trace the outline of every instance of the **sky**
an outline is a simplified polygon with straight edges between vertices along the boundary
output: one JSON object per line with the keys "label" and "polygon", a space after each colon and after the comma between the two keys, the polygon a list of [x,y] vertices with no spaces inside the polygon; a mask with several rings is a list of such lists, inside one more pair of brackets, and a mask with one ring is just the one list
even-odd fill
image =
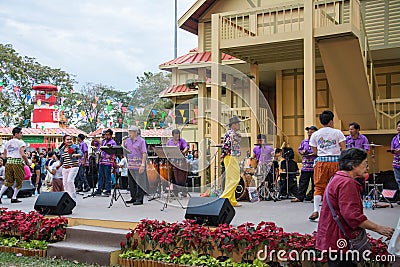
{"label": "sky", "polygon": [[[14,49],[21,55],[35,58],[40,64],[61,69],[73,75],[78,82],[74,89],[78,89],[86,83],[102,84],[113,87],[118,90],[127,91],[137,88],[136,77],[148,71],[159,72],[158,65],[174,58],[174,0],[114,0],[110,1],[100,0],[1,0],[0,5],[0,44],[12,44]],[[197,36],[178,28],[178,56],[185,54],[191,49],[197,46]],[[178,0],[178,19],[188,10],[195,0]]]}

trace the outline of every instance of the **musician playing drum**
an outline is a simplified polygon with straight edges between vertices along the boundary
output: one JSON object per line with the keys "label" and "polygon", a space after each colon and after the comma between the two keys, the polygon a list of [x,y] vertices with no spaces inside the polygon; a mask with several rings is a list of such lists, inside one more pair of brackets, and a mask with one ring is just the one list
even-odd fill
{"label": "musician playing drum", "polygon": [[[171,162],[173,165],[173,171],[175,183],[178,187],[174,187],[174,192],[176,196],[180,192],[182,192],[182,196],[185,197],[187,196],[187,188],[185,187],[188,171],[188,165],[186,159],[181,159],[177,160],[172,158]],[[172,132],[173,137],[167,141],[166,146],[178,146],[183,155],[187,154],[189,148],[185,139],[181,138],[179,129],[174,129]]]}
{"label": "musician playing drum", "polygon": [[259,168],[261,167],[262,174],[264,174],[266,170],[266,169],[262,168],[267,166],[266,165],[272,161],[272,157],[274,152],[274,148],[270,145],[266,145],[266,135],[262,134],[258,134],[257,139],[257,145],[254,147],[253,152],[253,157],[257,159]]}

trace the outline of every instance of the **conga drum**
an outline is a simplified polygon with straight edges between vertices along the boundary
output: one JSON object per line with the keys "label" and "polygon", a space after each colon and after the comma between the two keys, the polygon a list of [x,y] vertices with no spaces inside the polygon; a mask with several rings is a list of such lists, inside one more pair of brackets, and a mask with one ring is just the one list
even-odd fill
{"label": "conga drum", "polygon": [[148,193],[152,193],[156,192],[160,181],[159,172],[159,165],[156,158],[158,157],[148,157],[147,167],[146,172],[148,180],[149,188]]}
{"label": "conga drum", "polygon": [[166,180],[164,181],[169,181],[172,177],[172,166],[168,161],[167,159],[161,159],[159,166],[159,170],[160,178]]}

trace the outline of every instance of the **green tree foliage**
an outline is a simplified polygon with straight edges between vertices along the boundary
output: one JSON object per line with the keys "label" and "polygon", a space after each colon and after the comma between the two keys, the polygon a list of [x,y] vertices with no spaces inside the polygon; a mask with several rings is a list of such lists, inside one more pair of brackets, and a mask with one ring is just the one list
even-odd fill
{"label": "green tree foliage", "polygon": [[71,90],[75,81],[70,74],[60,69],[54,69],[50,67],[42,65],[35,60],[35,58],[19,55],[10,44],[0,44],[0,81],[2,88],[2,92],[0,98],[0,114],[4,115],[0,122],[4,126],[9,126],[16,125],[30,127],[30,119],[33,108],[31,101],[31,91],[33,84],[50,83],[59,87],[61,93],[67,93]]}
{"label": "green tree foliage", "polygon": [[[127,113],[127,120],[131,121],[130,125],[135,123],[133,122],[139,121],[142,128],[144,122],[147,121],[147,127],[152,127],[153,122],[155,122],[158,128],[160,122],[166,123],[170,122],[168,116],[167,106],[172,106],[171,100],[159,98],[160,93],[171,85],[171,74],[162,72],[155,73],[149,72],[144,72],[143,76],[137,77],[138,88],[130,93],[131,99],[129,106],[134,108]],[[138,109],[144,109],[143,112],[138,112]]]}
{"label": "green tree foliage", "polygon": [[[122,127],[123,119],[124,115],[122,111],[122,107],[126,108],[130,100],[128,96],[130,92],[121,92],[109,86],[98,84],[86,83],[79,92],[73,93],[67,99],[65,104],[68,108],[67,116],[72,119],[80,129],[86,132],[91,132],[102,126],[105,127]],[[118,122],[118,118],[120,118],[120,123]],[[85,114],[83,117],[82,110]],[[113,122],[110,126],[109,122]]]}

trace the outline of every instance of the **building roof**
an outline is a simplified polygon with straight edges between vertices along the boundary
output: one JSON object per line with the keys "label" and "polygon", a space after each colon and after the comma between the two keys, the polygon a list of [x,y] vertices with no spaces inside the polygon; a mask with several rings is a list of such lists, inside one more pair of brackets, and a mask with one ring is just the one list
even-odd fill
{"label": "building roof", "polygon": [[[197,48],[193,48],[189,53],[161,64],[159,66],[160,69],[164,69],[165,70],[169,69],[174,66],[186,64],[190,64],[201,63],[210,62],[211,60],[211,53],[210,51],[204,52],[198,52]],[[230,55],[223,53],[222,52],[221,59],[222,61],[227,60],[236,59],[236,58]]]}
{"label": "building roof", "polygon": [[[141,136],[144,137],[172,137],[172,130],[170,129],[153,129],[145,130],[141,129]],[[102,132],[107,129],[111,129],[114,133],[119,132],[128,132],[128,129],[116,128],[100,128],[95,131],[88,134],[88,137],[100,137]]]}
{"label": "building roof", "polygon": [[[76,128],[45,128],[44,130],[37,128],[22,128],[23,135],[27,135],[36,136],[40,135],[49,136],[62,136],[66,134],[76,136],[74,135],[82,134],[86,135],[86,133]],[[14,128],[8,127],[0,127],[0,135],[12,135],[12,129]]]}
{"label": "building roof", "polygon": [[178,21],[178,23],[179,27],[187,31],[197,35],[198,33],[198,25],[200,17],[217,1],[215,0],[198,0],[192,5]]}
{"label": "building roof", "polygon": [[185,85],[173,85],[169,87],[160,92],[159,96],[162,97],[166,97],[172,95],[186,94],[184,95],[192,94],[197,94],[197,89],[193,89],[189,88]]}
{"label": "building roof", "polygon": [[47,91],[58,91],[58,87],[54,85],[48,84],[37,84],[39,85],[35,85],[31,88],[34,90]]}

